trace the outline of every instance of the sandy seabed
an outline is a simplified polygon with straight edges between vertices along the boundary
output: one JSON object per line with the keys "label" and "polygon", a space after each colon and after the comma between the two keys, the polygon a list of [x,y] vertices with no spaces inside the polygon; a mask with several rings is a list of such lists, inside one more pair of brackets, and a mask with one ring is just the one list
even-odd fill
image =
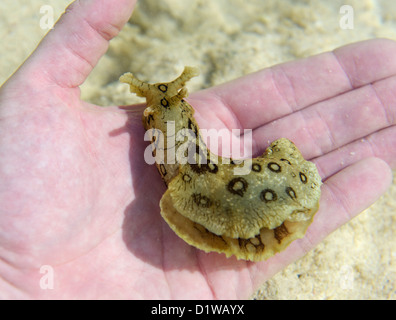
{"label": "sandy seabed", "polygon": [[[142,101],[127,93],[127,88],[118,82],[118,77],[126,71],[131,71],[142,79],[148,79],[153,82],[170,80],[180,73],[184,65],[199,66],[202,76],[192,79],[189,89],[193,91],[212,86],[279,63],[308,56],[333,49],[352,42],[379,37],[384,37],[396,40],[396,2],[387,0],[351,0],[347,2],[354,10],[354,29],[340,29],[340,9],[345,1],[307,0],[188,0],[140,0],[133,15],[118,37],[112,40],[108,51],[82,87],[82,95],[85,100],[101,105],[122,104]],[[265,282],[251,298],[260,299],[396,299],[396,178],[392,186],[377,202],[354,219],[334,232],[312,251]],[[4,82],[29,55],[47,31],[40,28],[40,8],[45,4],[53,7],[56,18],[61,15],[70,0],[1,0],[0,5],[0,83]]]}

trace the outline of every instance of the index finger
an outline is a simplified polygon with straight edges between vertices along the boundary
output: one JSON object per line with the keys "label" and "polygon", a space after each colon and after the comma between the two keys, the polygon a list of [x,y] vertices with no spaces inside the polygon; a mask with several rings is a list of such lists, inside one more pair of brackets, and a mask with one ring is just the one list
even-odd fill
{"label": "index finger", "polygon": [[396,42],[385,39],[375,39],[352,44],[339,48],[332,52],[323,53],[315,56],[274,66],[218,86],[202,91],[206,96],[206,101],[211,100],[211,109],[215,110],[214,106],[224,104],[238,121],[239,129],[245,128],[254,129],[272,121],[302,109],[317,102],[325,100],[369,83],[386,78],[396,73]]}

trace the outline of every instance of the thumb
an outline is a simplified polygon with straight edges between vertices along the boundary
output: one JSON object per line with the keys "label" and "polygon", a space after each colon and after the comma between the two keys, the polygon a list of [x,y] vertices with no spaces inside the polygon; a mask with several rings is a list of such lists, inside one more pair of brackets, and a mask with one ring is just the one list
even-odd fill
{"label": "thumb", "polygon": [[54,27],[41,42],[37,48],[16,73],[14,76],[23,75],[23,79],[34,79],[39,86],[48,85],[57,85],[63,88],[74,88],[82,84],[105,52],[111,39],[117,35],[132,13],[137,0],[86,0],[82,1],[76,0],[67,8]]}

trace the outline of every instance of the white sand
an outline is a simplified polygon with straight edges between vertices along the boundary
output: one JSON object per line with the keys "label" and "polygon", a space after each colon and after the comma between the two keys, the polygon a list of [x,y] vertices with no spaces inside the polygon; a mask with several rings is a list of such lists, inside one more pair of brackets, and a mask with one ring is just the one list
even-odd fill
{"label": "white sand", "polygon": [[[378,37],[388,37],[396,40],[396,2],[387,0],[351,0],[347,2],[354,8],[354,30],[344,30],[339,27],[340,14],[339,10],[345,1],[307,0],[210,0],[141,0],[129,23],[117,38],[112,41],[108,52],[83,86],[83,98],[101,105],[131,103],[132,97],[117,80],[124,71],[131,71],[141,78],[156,81],[169,80],[179,73],[184,65],[195,65],[201,69],[201,76],[193,80],[189,86],[192,91],[215,85],[274,64],[327,51],[351,42]],[[264,284],[254,297],[258,299],[396,299],[396,180],[388,192],[372,206],[352,221],[339,229],[304,257],[286,268]],[[59,16],[70,0],[2,0],[0,4],[0,83],[4,82],[32,51],[47,31],[40,29],[40,7],[44,4],[53,6],[55,15]]]}

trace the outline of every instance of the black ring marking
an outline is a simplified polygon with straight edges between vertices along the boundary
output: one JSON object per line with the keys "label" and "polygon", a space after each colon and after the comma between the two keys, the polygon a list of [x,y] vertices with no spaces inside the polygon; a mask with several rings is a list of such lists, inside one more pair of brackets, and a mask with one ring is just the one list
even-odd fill
{"label": "black ring marking", "polygon": [[[248,185],[248,183],[244,178],[238,177],[239,178],[235,178],[230,181],[227,187],[228,191],[232,193],[241,196],[242,198],[247,189]],[[237,189],[234,188],[237,187]]]}
{"label": "black ring marking", "polygon": [[281,171],[281,166],[275,162],[269,162],[267,166],[269,170],[276,173],[280,173]]}
{"label": "black ring marking", "polygon": [[286,194],[292,199],[294,200],[297,199],[297,195],[293,188],[289,187],[286,187],[285,190]]}
{"label": "black ring marking", "polygon": [[162,98],[164,99],[161,99],[161,105],[166,108],[169,107],[169,103],[167,99],[166,98]]}
{"label": "black ring marking", "polygon": [[308,178],[307,177],[304,173],[300,172],[299,175],[301,182],[305,184],[308,182]]}
{"label": "black ring marking", "polygon": [[260,194],[260,199],[266,203],[274,201],[276,201],[278,197],[277,198],[277,194],[273,190],[269,189],[264,189]]}
{"label": "black ring marking", "polygon": [[255,163],[253,164],[252,165],[252,171],[256,172],[260,172],[261,170],[262,169],[260,164]]}
{"label": "black ring marking", "polygon": [[158,88],[160,91],[165,93],[168,89],[167,85],[163,84],[160,84],[158,87]]}

